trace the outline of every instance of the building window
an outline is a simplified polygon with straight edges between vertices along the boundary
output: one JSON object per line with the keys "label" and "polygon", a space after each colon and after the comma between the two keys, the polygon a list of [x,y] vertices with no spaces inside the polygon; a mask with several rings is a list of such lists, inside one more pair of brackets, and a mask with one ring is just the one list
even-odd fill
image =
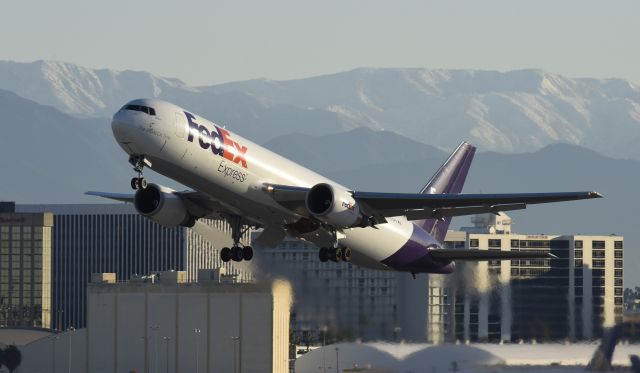
{"label": "building window", "polygon": [[501,246],[501,239],[489,239],[488,242],[488,246],[492,248],[500,248]]}
{"label": "building window", "polygon": [[623,260],[615,260],[615,268],[623,268]]}
{"label": "building window", "polygon": [[582,249],[583,247],[583,241],[581,240],[576,240],[574,243],[574,248],[577,249]]}
{"label": "building window", "polygon": [[623,257],[623,251],[619,250],[615,250],[617,251],[614,251],[614,258],[618,259],[622,259]]}
{"label": "building window", "polygon": [[576,250],[574,254],[574,257],[577,258],[583,258],[583,251],[581,250]]}
{"label": "building window", "polygon": [[550,241],[546,240],[521,240],[520,243],[520,247],[523,248],[550,248]]}
{"label": "building window", "polygon": [[514,248],[519,248],[520,242],[519,244],[519,240],[516,239],[512,239],[511,242],[511,247]]}
{"label": "building window", "polygon": [[614,277],[622,278],[623,276],[623,270],[621,269],[615,269],[614,272],[615,270],[614,275]]}
{"label": "building window", "polygon": [[604,268],[605,266],[605,260],[593,260],[593,268]]}
{"label": "building window", "polygon": [[593,258],[605,258],[605,251],[603,250],[594,250],[592,253]]}
{"label": "building window", "polygon": [[618,287],[618,286],[622,287],[623,285],[623,279],[621,278],[617,278],[613,281],[615,282],[614,286]]}
{"label": "building window", "polygon": [[592,243],[592,249],[597,250],[604,250],[605,248],[605,241],[598,241],[594,240]]}
{"label": "building window", "polygon": [[623,303],[623,298],[621,297],[615,297],[615,305],[622,305]]}
{"label": "building window", "polygon": [[479,246],[479,240],[477,239],[470,239],[469,244],[470,247],[478,248]]}
{"label": "building window", "polygon": [[615,241],[614,244],[614,249],[617,250],[622,250],[623,248],[623,241]]}
{"label": "building window", "polygon": [[615,296],[623,296],[623,289],[620,287],[616,287],[615,290]]}
{"label": "building window", "polygon": [[583,260],[581,259],[575,259],[575,260],[574,264],[576,268],[579,268],[583,266]]}

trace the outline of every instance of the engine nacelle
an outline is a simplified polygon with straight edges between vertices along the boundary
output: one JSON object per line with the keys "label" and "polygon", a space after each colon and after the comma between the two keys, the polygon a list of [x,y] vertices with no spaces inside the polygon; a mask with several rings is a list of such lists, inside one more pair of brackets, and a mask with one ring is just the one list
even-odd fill
{"label": "engine nacelle", "polygon": [[174,190],[155,184],[149,184],[146,189],[140,189],[136,192],[134,200],[134,205],[136,209],[140,214],[161,225],[167,227],[174,227],[181,226],[192,227],[195,223],[195,219],[191,217],[181,198],[175,194]]}
{"label": "engine nacelle", "polygon": [[318,219],[335,227],[349,228],[350,227],[362,226],[363,221],[365,221],[365,217],[362,213],[356,201],[349,191],[339,189],[329,184],[321,183],[312,187],[307,194],[306,199],[306,207],[311,214]]}

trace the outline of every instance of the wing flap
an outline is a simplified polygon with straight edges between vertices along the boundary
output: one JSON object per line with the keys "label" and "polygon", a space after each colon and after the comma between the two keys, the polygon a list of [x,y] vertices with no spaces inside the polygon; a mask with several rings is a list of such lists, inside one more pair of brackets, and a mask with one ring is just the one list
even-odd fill
{"label": "wing flap", "polygon": [[444,208],[436,209],[414,210],[409,210],[404,213],[408,220],[436,219],[440,219],[448,217],[472,215],[486,213],[492,213],[496,214],[502,211],[511,211],[515,210],[526,209],[526,204],[522,203],[517,204],[497,205],[490,206],[468,207]]}
{"label": "wing flap", "polygon": [[548,259],[557,258],[556,256],[548,252],[534,251],[505,251],[491,250],[449,249],[439,249],[435,250],[431,250],[430,255],[437,260],[455,260],[478,261],[499,260],[522,259]]}

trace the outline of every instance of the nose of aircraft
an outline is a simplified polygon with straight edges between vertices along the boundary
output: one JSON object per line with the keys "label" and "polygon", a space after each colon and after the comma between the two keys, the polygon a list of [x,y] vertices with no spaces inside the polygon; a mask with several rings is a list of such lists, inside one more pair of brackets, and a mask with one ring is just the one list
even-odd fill
{"label": "nose of aircraft", "polygon": [[122,144],[125,143],[129,143],[133,140],[130,134],[132,123],[127,122],[132,118],[128,118],[126,113],[124,109],[122,109],[113,115],[111,126],[114,136],[117,141]]}

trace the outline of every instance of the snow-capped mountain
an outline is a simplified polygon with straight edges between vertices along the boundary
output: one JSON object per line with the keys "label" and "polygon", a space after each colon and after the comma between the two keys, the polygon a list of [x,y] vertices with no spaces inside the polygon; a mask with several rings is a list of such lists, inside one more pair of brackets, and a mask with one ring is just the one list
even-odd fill
{"label": "snow-capped mountain", "polygon": [[157,77],[147,72],[129,71],[117,71],[106,69],[90,69],[69,63],[49,61],[37,61],[30,63],[20,63],[8,61],[0,61],[0,89],[11,91],[23,97],[42,104],[52,106],[63,112],[78,116],[91,117],[112,115],[115,108],[119,108],[127,100],[140,97],[157,97],[167,90],[189,91],[191,89],[178,79],[170,79]]}
{"label": "snow-capped mountain", "polygon": [[472,70],[382,69],[364,68],[335,74],[288,81],[253,80],[201,87],[191,87],[177,79],[161,78],[145,72],[90,69],[63,62],[36,61],[32,63],[0,62],[0,87],[41,104],[52,106],[65,113],[82,117],[108,117],[129,99],[140,97],[157,97],[171,101],[236,130],[240,134],[262,143],[284,134],[326,135],[360,127],[391,131],[446,150],[453,148],[463,139],[473,142],[482,150],[518,153],[537,150],[546,145],[561,142],[584,146],[614,157],[640,159],[640,94],[640,87],[628,81],[617,79],[574,79],[537,70],[522,70],[506,72]]}
{"label": "snow-capped mountain", "polygon": [[621,79],[573,79],[537,70],[523,70],[507,72],[462,70],[396,69],[358,69],[348,72],[299,80],[283,81],[256,80],[201,87],[203,91],[219,93],[234,91],[247,93],[264,103],[271,105],[285,102],[302,107],[325,108],[362,125],[394,131],[416,140],[439,147],[453,147],[462,139],[468,139],[483,149],[506,152],[532,151],[551,143],[564,142],[588,147],[611,156],[640,158],[640,150],[635,146],[640,140],[640,87]]}

